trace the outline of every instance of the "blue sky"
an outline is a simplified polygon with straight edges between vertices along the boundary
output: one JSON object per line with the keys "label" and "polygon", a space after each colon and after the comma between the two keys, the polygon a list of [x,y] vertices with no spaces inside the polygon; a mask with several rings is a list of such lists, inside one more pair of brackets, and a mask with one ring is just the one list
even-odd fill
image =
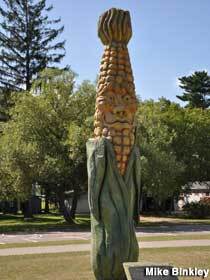
{"label": "blue sky", "polygon": [[143,99],[157,99],[162,96],[178,102],[176,95],[181,93],[177,85],[177,78],[181,76],[189,74],[196,70],[206,70],[210,72],[210,0],[106,0],[47,0],[47,3],[53,4],[54,9],[51,13],[51,17],[61,17],[63,23],[65,28],[62,38],[66,39],[66,56],[61,65],[69,65],[79,75],[78,82],[87,79],[94,81],[99,70],[99,65],[103,50],[103,46],[97,36],[97,24],[99,16],[106,10],[112,7],[120,8],[129,10],[131,14],[133,31],[133,36],[128,46],[130,51],[130,55],[134,74],[137,94]]}

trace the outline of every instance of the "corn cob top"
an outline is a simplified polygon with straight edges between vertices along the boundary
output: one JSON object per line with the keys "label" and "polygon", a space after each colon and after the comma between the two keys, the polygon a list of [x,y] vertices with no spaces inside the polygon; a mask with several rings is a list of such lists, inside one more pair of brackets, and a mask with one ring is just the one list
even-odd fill
{"label": "corn cob top", "polygon": [[96,109],[95,113],[94,132],[95,137],[107,137],[113,144],[118,168],[121,174],[124,175],[132,147],[134,143],[134,117],[137,105],[137,102],[135,94],[135,89],[127,45],[132,33],[129,12],[115,9],[111,9],[105,13],[100,17],[98,34],[105,46],[104,53],[102,57],[99,78],[97,88]]}

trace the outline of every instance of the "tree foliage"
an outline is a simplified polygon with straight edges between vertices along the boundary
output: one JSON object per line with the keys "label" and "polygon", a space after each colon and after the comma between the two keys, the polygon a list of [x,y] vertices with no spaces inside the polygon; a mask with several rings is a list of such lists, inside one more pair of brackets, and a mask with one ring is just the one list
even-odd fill
{"label": "tree foliage", "polygon": [[0,86],[4,88],[9,88],[13,90],[19,90],[24,88],[29,90],[31,86],[33,78],[42,70],[51,63],[59,62],[64,57],[64,41],[57,42],[57,38],[62,32],[64,27],[53,28],[52,26],[60,23],[60,19],[53,20],[49,19],[48,14],[52,9],[52,6],[46,7],[46,0],[37,1],[35,0],[3,0],[3,3],[0,8],[0,14],[1,18],[0,25]]}
{"label": "tree foliage", "polygon": [[[73,190],[75,194],[87,188],[86,155],[85,143],[92,135],[95,98],[95,84],[85,81],[79,86],[75,86],[75,75],[70,69],[64,70],[53,68],[48,68],[40,73],[32,85],[31,90],[18,95],[14,94],[11,101],[16,105],[10,110],[11,119],[3,125],[0,141],[0,196],[6,199],[18,196],[23,199],[30,195],[32,185],[37,183],[48,192],[55,193],[63,204],[65,191]],[[151,100],[139,103],[136,119],[137,129],[136,143],[140,145],[142,164],[142,183],[144,191],[155,198],[156,202],[160,203],[170,197],[177,196],[184,184],[195,181],[210,181],[210,140],[210,111],[197,108],[182,108],[177,104],[163,98],[156,102]]]}
{"label": "tree foliage", "polygon": [[188,102],[187,107],[194,108],[200,108],[205,109],[209,107],[210,105],[210,77],[206,71],[195,71],[192,75],[188,76],[184,76],[180,78],[179,78],[181,90],[182,88],[184,91],[182,95],[176,95],[178,96],[176,97],[185,102]]}
{"label": "tree foliage", "polygon": [[168,126],[161,121],[159,114],[161,111],[161,102],[157,103],[153,101],[148,101],[146,102],[140,103],[137,115],[138,130],[137,139],[141,151],[142,173],[142,179],[143,191],[154,198],[156,203],[159,204],[168,198],[176,195],[180,190],[182,181],[181,179],[184,168],[183,162],[177,160],[176,154],[172,147],[172,144],[176,135],[174,130],[170,130]]}
{"label": "tree foliage", "polygon": [[[183,166],[181,174],[176,181],[180,186],[191,182],[198,181],[202,182],[210,180],[210,152],[209,154],[210,146],[209,136],[210,134],[210,111],[197,108],[183,108],[176,104],[162,98],[159,102],[149,101],[141,104],[139,113],[140,123],[143,123],[140,138],[140,143],[147,145],[151,142],[162,151],[166,152],[168,156],[174,158],[179,164],[183,164]],[[161,165],[159,162],[156,169],[154,167],[154,173]],[[174,167],[175,174],[179,168]],[[170,183],[170,187],[174,186]],[[142,152],[145,150],[142,147]],[[168,169],[170,166],[168,163]]]}
{"label": "tree foliage", "polygon": [[[88,120],[88,115],[85,111],[86,103],[90,104],[95,98],[95,89],[90,83],[86,82],[79,87],[78,91],[74,91],[74,79],[75,75],[70,70],[48,69],[40,74],[39,79],[32,85],[31,92],[26,92],[18,96],[15,95],[15,105],[11,112],[11,120],[5,126],[1,140],[2,169],[5,173],[4,167],[6,162],[8,163],[8,174],[13,175],[11,179],[19,178],[10,182],[16,196],[15,189],[26,195],[30,194],[32,184],[37,183],[49,191],[56,193],[60,199],[64,199],[64,191],[79,189],[85,184],[87,180],[85,160],[85,143],[89,135],[89,131],[88,126],[92,125]],[[83,92],[79,90],[85,86],[91,90]],[[80,104],[78,101],[78,94],[80,100]],[[83,120],[82,124],[80,121],[81,117]]]}

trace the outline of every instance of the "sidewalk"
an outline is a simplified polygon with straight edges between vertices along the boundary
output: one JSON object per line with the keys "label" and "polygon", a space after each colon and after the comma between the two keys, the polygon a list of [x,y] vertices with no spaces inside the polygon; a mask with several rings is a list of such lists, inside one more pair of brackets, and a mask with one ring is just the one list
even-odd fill
{"label": "sidewalk", "polygon": [[[70,252],[90,251],[90,244],[72,244],[70,245],[64,245],[36,247],[11,248],[5,249],[0,249],[0,256],[22,255],[35,254],[61,253]],[[164,241],[159,241],[143,242],[139,242],[139,247],[142,248],[159,248],[178,247],[182,247],[203,246],[210,246],[210,240],[206,239],[202,240],[182,240],[176,241],[178,240]]]}
{"label": "sidewalk", "polygon": [[[74,231],[56,231],[52,232],[47,232],[25,233],[16,233],[0,234],[0,244],[16,243],[37,242],[55,241],[70,240],[88,240],[92,237],[90,231],[82,231],[78,232]],[[166,235],[170,236],[183,235],[197,235],[210,234],[210,225],[179,225],[175,226],[167,226],[145,227],[138,227],[136,231],[137,237],[148,236],[155,236]]]}

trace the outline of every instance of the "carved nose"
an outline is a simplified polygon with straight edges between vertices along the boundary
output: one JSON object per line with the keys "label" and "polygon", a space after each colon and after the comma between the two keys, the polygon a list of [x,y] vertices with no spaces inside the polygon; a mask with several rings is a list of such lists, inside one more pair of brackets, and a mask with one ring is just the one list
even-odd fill
{"label": "carved nose", "polygon": [[114,112],[116,115],[117,116],[122,118],[125,117],[126,112],[125,111],[123,106],[119,106],[115,108]]}

